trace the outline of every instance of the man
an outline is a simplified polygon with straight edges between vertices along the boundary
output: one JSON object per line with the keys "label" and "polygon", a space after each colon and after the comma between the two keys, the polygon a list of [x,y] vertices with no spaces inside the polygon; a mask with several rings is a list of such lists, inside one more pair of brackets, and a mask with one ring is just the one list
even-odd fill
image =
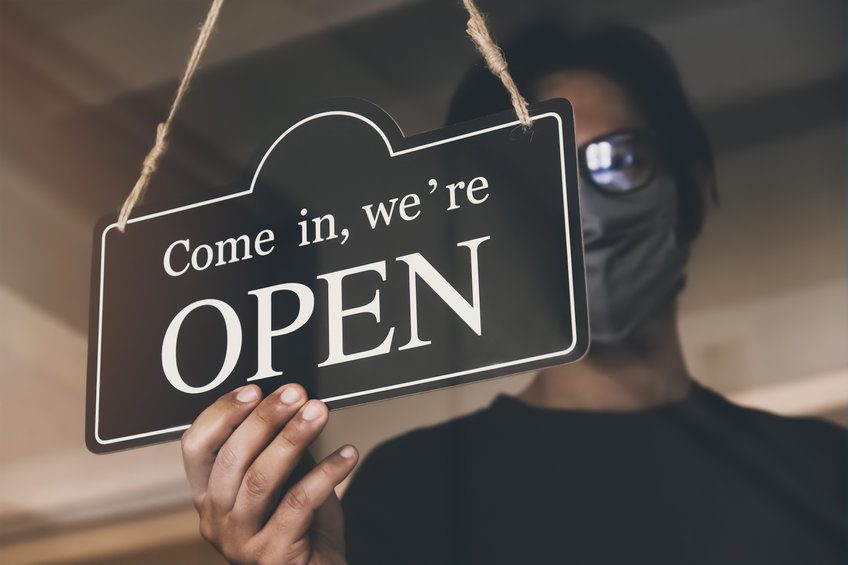
{"label": "man", "polygon": [[[344,513],[332,490],[356,465],[356,450],[346,445],[306,473],[296,471],[303,451],[327,422],[326,408],[296,385],[288,385],[261,401],[257,387],[245,387],[225,396],[202,414],[183,438],[186,469],[196,497],[203,535],[233,562],[490,563],[693,563],[832,563],[848,561],[845,432],[816,420],[783,418],[738,407],[695,383],[686,370],[676,329],[675,298],[684,283],[684,264],[713,194],[712,156],[706,138],[686,101],[673,66],[655,40],[629,28],[603,28],[580,33],[540,23],[503,46],[518,87],[533,100],[564,97],[573,104],[581,170],[581,199],[592,337],[591,353],[578,363],[544,369],[518,398],[500,397],[487,410],[390,441],[371,453],[345,495]],[[509,108],[503,89],[481,69],[471,70],[452,102],[451,122]]]}

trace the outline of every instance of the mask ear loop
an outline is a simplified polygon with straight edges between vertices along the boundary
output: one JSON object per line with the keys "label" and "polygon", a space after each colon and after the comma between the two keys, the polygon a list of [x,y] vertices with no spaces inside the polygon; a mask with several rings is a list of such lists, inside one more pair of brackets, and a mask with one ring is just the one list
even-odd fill
{"label": "mask ear loop", "polygon": [[[123,233],[133,208],[137,202],[141,200],[153,173],[157,170],[160,157],[164,154],[167,146],[167,137],[173,120],[193,77],[219,15],[223,0],[214,0],[199,33],[166,120],[157,126],[157,132],[154,145],[144,159],[140,175],[120,211],[117,224],[118,229]],[[469,15],[467,31],[478,50],[483,56],[489,68],[502,82],[508,91],[520,123],[525,131],[531,128],[532,124],[526,100],[521,96],[508,70],[503,54],[491,38],[483,17],[472,0],[463,0],[464,6]]]}

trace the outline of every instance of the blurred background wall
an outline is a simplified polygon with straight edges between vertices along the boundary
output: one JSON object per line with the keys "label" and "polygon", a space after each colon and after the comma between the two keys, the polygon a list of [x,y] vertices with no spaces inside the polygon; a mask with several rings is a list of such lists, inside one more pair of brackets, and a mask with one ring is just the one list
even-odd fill
{"label": "blurred background wall", "polygon": [[[200,540],[176,442],[101,457],[87,453],[83,440],[88,306],[92,229],[97,218],[118,208],[131,187],[167,108],[209,2],[205,0],[34,0],[0,2],[0,501],[0,563],[215,563],[221,560]],[[681,329],[690,370],[698,380],[742,402],[789,414],[812,414],[844,423],[848,401],[846,266],[846,3],[841,0],[627,0],[553,1],[478,0],[497,39],[538,13],[583,20],[601,17],[633,22],[653,32],[671,52],[716,148],[721,201],[696,246],[681,304]],[[234,189],[246,164],[292,112],[328,97],[361,96],[384,107],[408,135],[441,126],[453,87],[476,53],[464,34],[465,13],[454,0],[242,0],[226,3],[197,77],[180,113],[165,163],[152,182],[146,204],[160,208]],[[521,389],[528,374],[337,411],[314,450],[319,456],[348,441],[366,451],[383,438],[486,405],[497,394]]]}

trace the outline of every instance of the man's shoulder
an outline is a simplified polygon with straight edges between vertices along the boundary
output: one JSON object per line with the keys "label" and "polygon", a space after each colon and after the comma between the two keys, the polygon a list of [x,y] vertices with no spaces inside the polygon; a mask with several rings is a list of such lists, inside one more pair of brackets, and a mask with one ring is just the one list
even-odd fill
{"label": "man's shoulder", "polygon": [[[820,454],[843,467],[848,460],[848,430],[834,423],[817,417],[779,415],[769,411],[739,404],[714,391],[698,385],[694,402],[689,403],[682,416],[713,441],[736,443],[740,447],[752,447],[795,455]],[[519,434],[521,426],[516,423],[516,413],[524,417],[530,409],[526,407],[520,412],[514,412],[518,404],[500,396],[490,407],[434,425],[418,428],[385,441],[372,450],[368,458],[375,465],[410,466],[433,465],[475,451],[476,446],[488,444],[491,440]],[[678,418],[673,418],[673,425],[681,424]],[[549,416],[551,411],[541,411],[541,415]],[[582,433],[592,433],[588,428]],[[514,425],[506,424],[509,419]]]}
{"label": "man's shoulder", "polygon": [[848,474],[848,433],[846,429],[832,422],[816,417],[782,415],[761,409],[739,405],[715,393],[709,393],[713,397],[709,401],[713,430],[712,439],[720,443],[722,452],[735,455],[752,464],[761,464],[763,468],[782,469],[813,489],[820,487],[827,491],[844,491]]}
{"label": "man's shoulder", "polygon": [[433,464],[442,458],[450,456],[452,451],[462,448],[467,448],[468,444],[487,432],[491,418],[490,409],[484,409],[471,413],[455,417],[449,420],[433,425],[417,428],[389,439],[378,445],[370,452],[366,462],[385,464],[416,466],[425,463]]}
{"label": "man's shoulder", "polygon": [[739,433],[747,433],[757,435],[770,435],[783,442],[803,441],[812,447],[818,446],[831,448],[836,447],[843,449],[848,448],[848,431],[843,427],[819,417],[778,414],[764,409],[742,405],[709,390],[712,404],[721,412],[725,413],[725,422]]}
{"label": "man's shoulder", "polygon": [[424,516],[427,512],[438,514],[437,509],[447,504],[445,487],[461,478],[461,462],[474,457],[468,448],[469,438],[485,428],[486,409],[470,414],[457,417],[439,424],[418,428],[382,442],[371,450],[358,467],[342,499],[347,519],[364,520],[363,516],[369,516],[382,522],[388,522],[398,506],[403,507],[414,504]]}

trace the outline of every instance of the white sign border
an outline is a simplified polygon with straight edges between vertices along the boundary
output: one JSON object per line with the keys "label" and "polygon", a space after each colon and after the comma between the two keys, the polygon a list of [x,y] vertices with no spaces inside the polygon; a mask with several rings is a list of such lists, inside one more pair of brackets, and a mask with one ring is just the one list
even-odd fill
{"label": "white sign border", "polygon": [[[569,347],[561,351],[460,371],[322,399],[324,403],[430,383],[462,376],[546,359],[567,354],[577,346],[575,305],[565,166],[565,150],[563,146],[563,126],[561,117],[553,111],[530,117],[534,121],[552,117],[558,123],[561,174],[570,298],[571,320],[573,341]],[[521,125],[517,120],[395,152],[386,135],[371,119],[354,112],[342,110],[333,110],[315,114],[305,118],[292,125],[271,144],[257,167],[249,189],[229,195],[131,219],[126,223],[131,224],[243,196],[252,193],[263,165],[279,143],[294,130],[313,120],[333,116],[345,116],[361,120],[373,128],[382,138],[389,152],[390,158],[502,129]],[[111,439],[101,439],[99,432],[100,385],[101,368],[103,305],[106,236],[109,231],[118,227],[116,221],[105,228],[101,236],[97,350],[94,431],[95,439],[101,446],[185,430],[190,425],[184,425]]]}

